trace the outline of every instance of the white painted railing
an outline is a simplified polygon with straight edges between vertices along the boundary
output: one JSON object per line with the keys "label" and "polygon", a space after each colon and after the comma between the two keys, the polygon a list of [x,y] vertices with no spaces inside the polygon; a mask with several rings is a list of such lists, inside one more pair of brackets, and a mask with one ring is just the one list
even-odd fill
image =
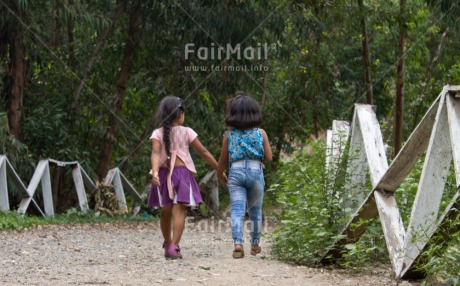
{"label": "white painted railing", "polygon": [[[9,211],[10,207],[7,179],[11,178],[20,191],[21,202],[17,211],[22,214],[25,214],[28,208],[31,203],[43,216],[50,216],[54,215],[54,209],[50,176],[50,166],[59,167],[68,167],[72,168],[72,175],[79,203],[80,210],[84,213],[89,211],[85,187],[92,191],[97,187],[78,162],[74,161],[70,162],[64,162],[51,159],[40,160],[36,168],[32,178],[27,188],[14,169],[5,155],[0,155],[0,210]],[[109,186],[113,184],[117,198],[120,210],[127,211],[127,206],[125,194],[125,190],[137,201],[142,202],[143,199],[121,172],[118,168],[110,169],[103,183]],[[44,210],[42,210],[35,200],[33,195],[36,195],[40,182],[43,199]]]}
{"label": "white painted railing", "polygon": [[[423,250],[429,244],[435,233],[445,221],[446,217],[454,217],[458,216],[459,192],[456,193],[451,202],[442,215],[437,219],[446,179],[453,159],[457,185],[460,189],[460,86],[445,86],[440,94],[409,138],[390,166],[388,165],[379,124],[372,106],[359,104],[355,106],[349,155],[359,153],[358,159],[348,162],[347,173],[349,186],[363,188],[369,172],[372,188],[342,232],[341,238],[337,240],[321,261],[326,264],[340,257],[344,251],[344,245],[358,240],[368,227],[365,223],[357,227],[351,227],[361,220],[374,218],[379,214],[391,262],[397,278],[420,277],[424,274],[417,271],[417,259]],[[408,229],[405,231],[394,194],[420,158],[426,151],[426,156],[415,200],[412,209]],[[328,153],[328,161],[332,154]]]}
{"label": "white painted railing", "polygon": [[331,175],[331,179],[332,181],[336,169],[343,158],[343,154],[349,138],[350,129],[349,122],[346,121],[334,120],[332,126],[332,130],[327,130],[326,137],[328,149],[327,147],[326,152],[326,168],[327,172]]}

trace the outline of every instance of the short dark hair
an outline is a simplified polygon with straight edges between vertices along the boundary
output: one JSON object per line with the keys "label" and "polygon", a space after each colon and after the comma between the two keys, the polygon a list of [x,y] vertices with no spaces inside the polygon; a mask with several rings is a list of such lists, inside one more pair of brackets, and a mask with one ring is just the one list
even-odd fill
{"label": "short dark hair", "polygon": [[254,128],[260,126],[262,118],[260,106],[257,101],[252,98],[243,92],[237,92],[235,97],[231,99],[228,103],[227,113],[225,121],[228,126],[238,129],[247,129]]}

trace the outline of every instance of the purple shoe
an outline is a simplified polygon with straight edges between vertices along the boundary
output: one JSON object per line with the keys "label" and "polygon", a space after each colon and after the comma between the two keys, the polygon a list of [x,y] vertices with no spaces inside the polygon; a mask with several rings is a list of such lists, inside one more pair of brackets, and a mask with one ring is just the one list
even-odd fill
{"label": "purple shoe", "polygon": [[180,247],[178,245],[174,244],[170,244],[169,247],[169,259],[173,259],[171,260],[178,259],[182,259],[182,256],[180,252]]}
{"label": "purple shoe", "polygon": [[170,256],[169,251],[170,245],[168,244],[165,243],[167,242],[164,242],[162,248],[163,246],[164,251],[165,249],[164,256],[167,260]]}

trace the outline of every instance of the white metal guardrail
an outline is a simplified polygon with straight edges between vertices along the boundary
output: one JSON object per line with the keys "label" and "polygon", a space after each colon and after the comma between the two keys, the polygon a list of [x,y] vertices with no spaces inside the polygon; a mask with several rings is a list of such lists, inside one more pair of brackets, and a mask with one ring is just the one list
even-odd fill
{"label": "white metal guardrail", "polygon": [[[370,174],[370,180],[372,184],[372,190],[362,201],[355,214],[342,231],[341,236],[322,259],[322,263],[329,263],[340,257],[344,251],[344,245],[357,241],[366,229],[368,225],[362,224],[358,227],[351,227],[357,222],[363,219],[375,218],[379,214],[392,266],[398,278],[409,278],[420,277],[424,274],[417,271],[417,259],[423,250],[432,240],[436,231],[441,228],[447,218],[459,217],[460,192],[457,192],[442,215],[437,219],[443,192],[450,166],[453,160],[457,185],[460,189],[460,86],[452,86],[446,85],[420,123],[413,132],[399,153],[390,166],[388,165],[379,124],[372,106],[360,104],[356,104],[352,127],[352,133],[350,145],[350,155],[358,153],[358,158],[347,163],[347,172],[348,180],[352,186],[363,187],[367,174]],[[394,194],[420,158],[426,151],[426,156],[415,200],[412,209],[408,229],[405,230]],[[333,142],[334,131],[327,142]],[[335,155],[329,151],[328,160]],[[328,145],[330,149],[334,150],[332,145]]]}
{"label": "white metal guardrail", "polygon": [[[50,166],[61,168],[72,167],[72,175],[79,203],[80,210],[85,214],[89,210],[85,187],[91,191],[97,187],[79,163],[75,161],[69,162],[58,161],[53,159],[40,160],[36,168],[32,178],[27,188],[14,169],[5,155],[0,155],[0,210],[9,211],[10,209],[8,186],[8,178],[11,178],[20,191],[21,202],[17,210],[20,214],[25,214],[28,208],[31,203],[43,216],[50,216],[54,215],[54,209],[50,176]],[[135,189],[118,168],[110,169],[104,181],[105,185],[113,185],[117,198],[120,210],[127,211],[127,206],[125,192],[126,191],[137,201],[142,202],[143,198]],[[41,185],[41,193],[43,197],[43,211],[34,198],[40,183]]]}

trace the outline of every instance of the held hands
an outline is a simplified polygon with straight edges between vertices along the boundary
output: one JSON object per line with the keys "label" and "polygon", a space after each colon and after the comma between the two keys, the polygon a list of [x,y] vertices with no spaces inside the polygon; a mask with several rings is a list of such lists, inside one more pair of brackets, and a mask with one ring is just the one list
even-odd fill
{"label": "held hands", "polygon": [[160,184],[159,175],[158,177],[158,172],[154,172],[152,175],[152,182],[155,186],[159,186]]}
{"label": "held hands", "polygon": [[228,181],[227,177],[225,173],[226,172],[221,172],[223,173],[218,173],[217,176],[219,180],[222,184],[227,185]]}

